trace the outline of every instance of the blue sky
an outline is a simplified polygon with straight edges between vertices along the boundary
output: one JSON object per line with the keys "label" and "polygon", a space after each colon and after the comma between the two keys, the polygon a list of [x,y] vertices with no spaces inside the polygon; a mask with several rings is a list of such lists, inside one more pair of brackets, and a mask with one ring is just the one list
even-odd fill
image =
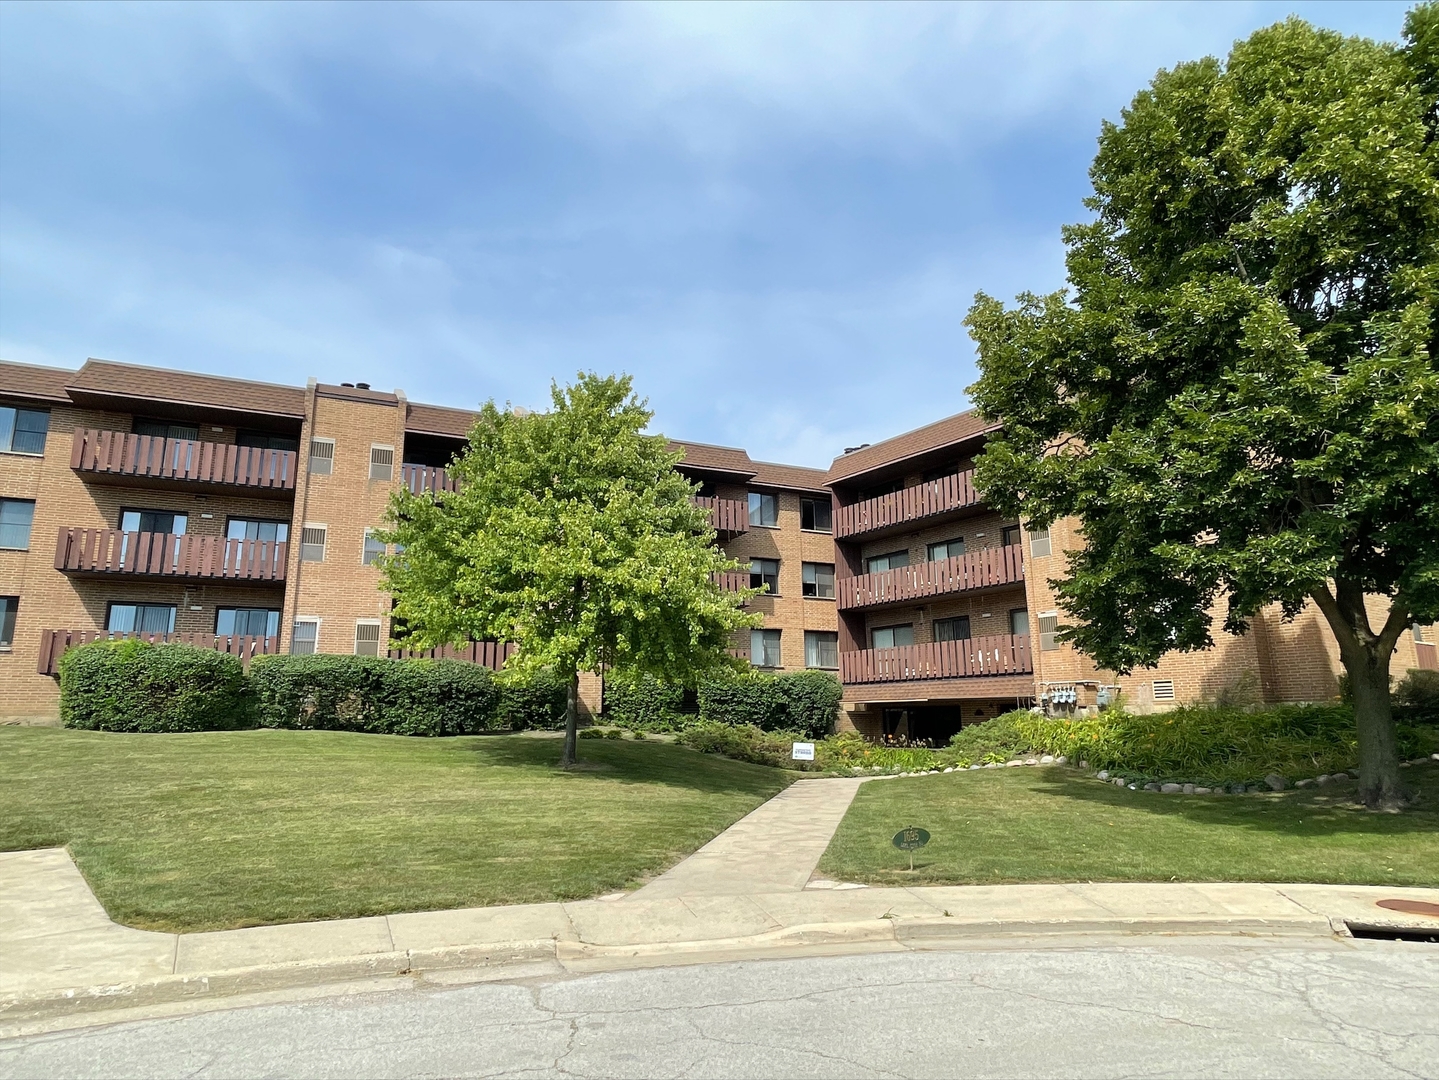
{"label": "blue sky", "polygon": [[75,367],[87,356],[280,381],[365,381],[427,401],[468,407],[486,398],[543,407],[549,383],[583,369],[632,372],[667,435],[747,447],[756,458],[823,466],[846,445],[877,440],[962,409],[976,367],[961,320],[977,289],[1004,297],[1063,284],[1060,225],[1080,219],[1096,133],[1161,66],[1228,50],[1234,39],[1293,13],[1340,31],[1396,40],[1405,4],[1361,4],[661,5],[0,4],[0,358]]}

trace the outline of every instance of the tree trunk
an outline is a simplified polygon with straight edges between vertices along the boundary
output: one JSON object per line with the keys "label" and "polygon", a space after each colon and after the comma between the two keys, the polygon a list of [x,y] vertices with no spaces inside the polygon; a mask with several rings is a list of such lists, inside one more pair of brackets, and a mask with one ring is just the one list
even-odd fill
{"label": "tree trunk", "polygon": [[1369,808],[1390,811],[1399,810],[1410,798],[1400,779],[1398,751],[1391,704],[1389,655],[1378,656],[1375,649],[1369,648],[1351,662],[1349,657],[1344,657],[1354,704],[1359,746],[1359,797]]}
{"label": "tree trunk", "polygon": [[1348,675],[1354,705],[1359,749],[1359,798],[1368,808],[1394,812],[1410,801],[1410,795],[1401,782],[1395,726],[1393,721],[1390,681],[1390,659],[1400,634],[1408,626],[1408,604],[1402,596],[1393,597],[1387,622],[1377,635],[1370,627],[1362,589],[1350,579],[1336,577],[1332,594],[1327,587],[1311,593],[1328,621],[1339,645],[1341,659]]}
{"label": "tree trunk", "polygon": [[562,768],[569,768],[577,763],[577,738],[579,702],[578,670],[570,672],[567,689],[566,726],[562,759],[560,764]]}

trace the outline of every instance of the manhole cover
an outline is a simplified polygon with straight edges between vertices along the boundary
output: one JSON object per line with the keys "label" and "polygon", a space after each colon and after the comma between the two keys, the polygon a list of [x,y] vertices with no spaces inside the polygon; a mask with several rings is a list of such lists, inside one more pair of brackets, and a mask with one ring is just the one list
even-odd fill
{"label": "manhole cover", "polygon": [[1385,909],[1409,914],[1429,916],[1439,918],[1439,904],[1421,901],[1405,899],[1385,899],[1377,902],[1376,906]]}

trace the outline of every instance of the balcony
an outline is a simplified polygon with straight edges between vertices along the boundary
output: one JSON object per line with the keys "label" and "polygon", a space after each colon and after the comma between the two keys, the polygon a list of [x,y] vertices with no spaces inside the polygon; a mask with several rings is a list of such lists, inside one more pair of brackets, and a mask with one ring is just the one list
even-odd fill
{"label": "balcony", "polygon": [[449,475],[445,468],[403,463],[401,471],[401,483],[411,494],[418,495],[425,492],[452,492],[457,490],[457,481]]}
{"label": "balcony", "polygon": [[42,675],[58,675],[60,657],[71,647],[99,640],[137,639],[154,644],[176,643],[236,655],[244,662],[256,655],[273,654],[279,652],[279,636],[221,636],[205,633],[118,633],[90,630],[42,630],[37,672]]}
{"label": "balcony", "polygon": [[116,529],[60,528],[57,542],[54,569],[70,574],[155,579],[171,579],[248,584],[284,584],[288,551],[287,542],[244,540],[159,533],[126,532]]}
{"label": "balcony", "polygon": [[711,524],[718,534],[718,539],[722,542],[747,532],[749,528],[748,505],[746,501],[709,497],[697,496],[692,499],[695,505],[709,510]]}
{"label": "balcony", "polygon": [[1029,636],[995,635],[959,641],[948,641],[881,649],[840,653],[840,676],[844,684],[879,683],[966,678],[1031,673],[1033,669]]}
{"label": "balcony", "polygon": [[1024,574],[1021,544],[1004,547],[985,549],[944,560],[922,563],[883,572],[837,579],[837,608],[846,610],[928,599],[973,590],[1023,582]]}
{"label": "balcony", "polygon": [[96,482],[203,490],[222,486],[238,489],[237,494],[279,497],[294,496],[297,456],[296,452],[191,440],[179,440],[104,430],[76,429],[73,440],[71,466],[84,479]]}
{"label": "balcony", "polygon": [[517,650],[518,646],[514,643],[490,641],[474,641],[461,646],[445,646],[437,648],[419,650],[405,649],[392,649],[387,652],[388,657],[394,659],[448,659],[474,663],[498,671]]}
{"label": "balcony", "polygon": [[714,575],[714,580],[722,591],[731,592],[738,592],[749,588],[751,579],[750,571],[745,570],[724,572]]}
{"label": "balcony", "polygon": [[973,487],[971,471],[965,471],[844,507],[837,507],[834,512],[834,534],[836,539],[844,539],[908,524],[951,511],[977,505],[981,502]]}

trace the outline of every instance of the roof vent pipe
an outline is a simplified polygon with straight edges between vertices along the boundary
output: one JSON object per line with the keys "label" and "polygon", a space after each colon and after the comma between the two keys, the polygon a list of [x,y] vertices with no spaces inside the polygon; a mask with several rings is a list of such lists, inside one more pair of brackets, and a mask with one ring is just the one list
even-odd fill
{"label": "roof vent pipe", "polygon": [[367,390],[371,389],[371,384],[364,382],[359,382],[355,384],[356,388]]}

